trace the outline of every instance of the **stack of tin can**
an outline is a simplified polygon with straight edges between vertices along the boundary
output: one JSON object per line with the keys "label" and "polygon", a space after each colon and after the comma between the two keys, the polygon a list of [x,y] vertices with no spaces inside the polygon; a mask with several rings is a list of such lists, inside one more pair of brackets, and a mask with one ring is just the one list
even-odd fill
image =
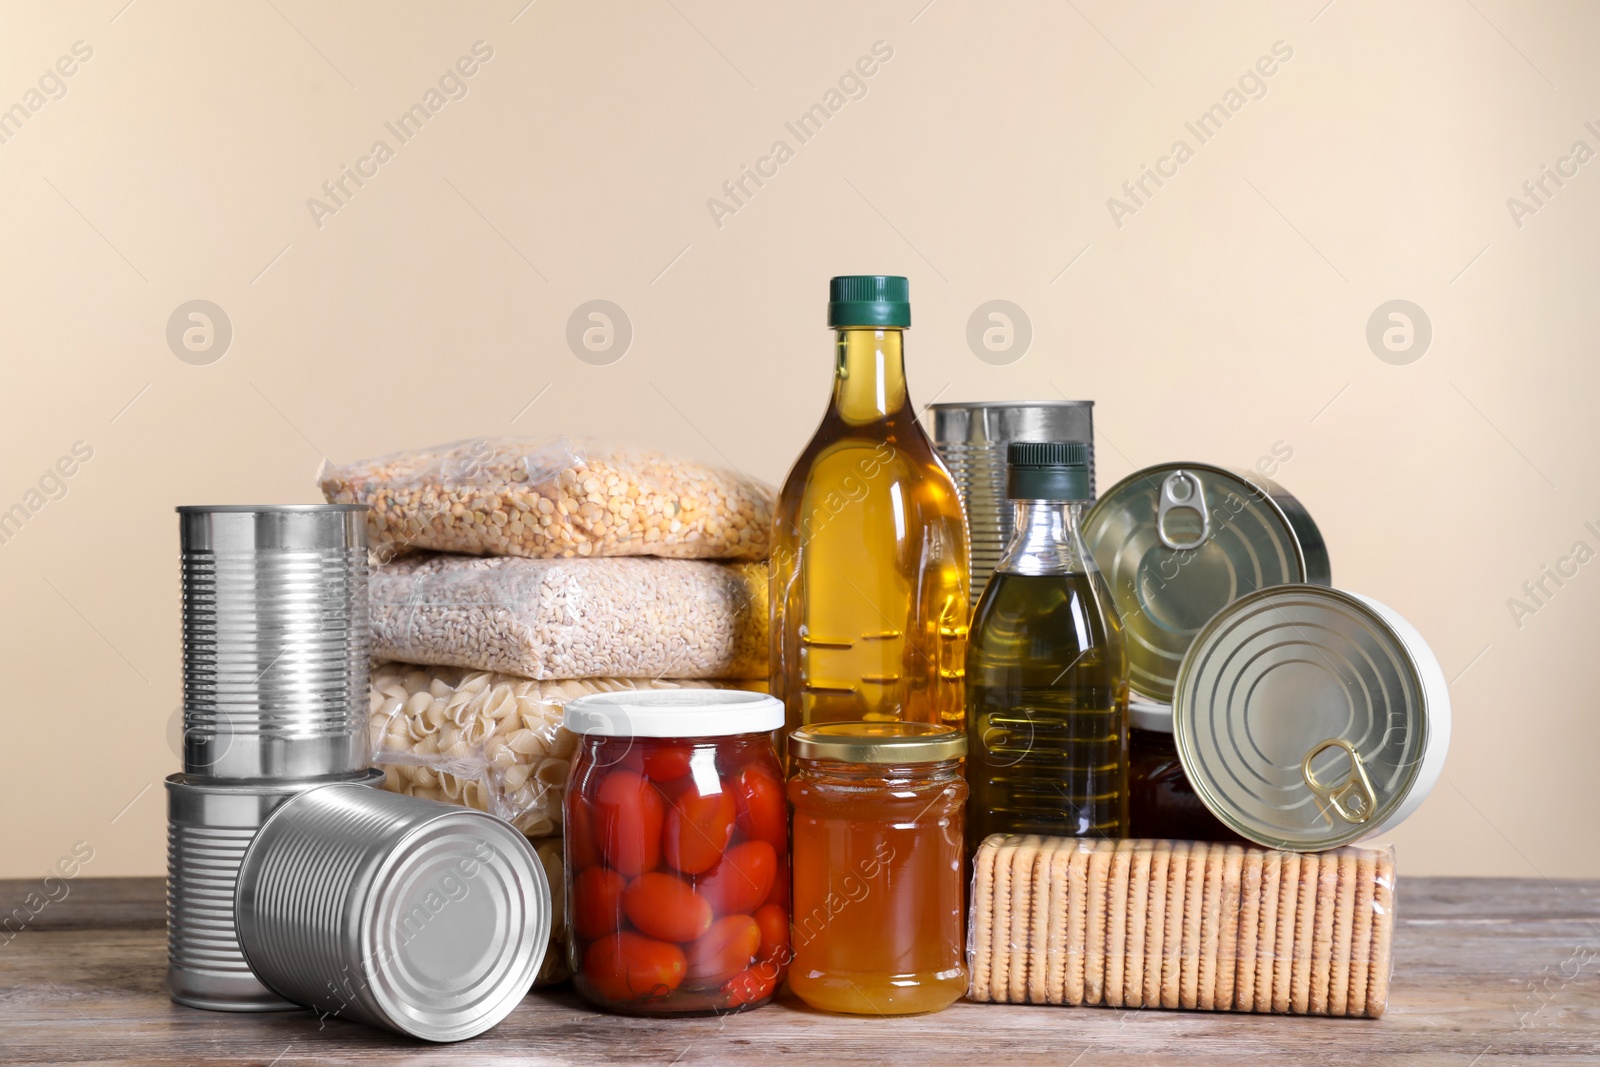
{"label": "stack of tin can", "polygon": [[233,901],[240,864],[259,827],[278,806],[313,785],[335,782],[373,782],[382,774],[368,770],[366,714],[368,680],[367,563],[363,505],[290,507],[180,507],[184,716],[183,772],[167,778],[169,825],[168,889],[169,991],[179,1004],[218,1010],[269,1011],[297,1008],[259,982],[240,950]]}
{"label": "stack of tin can", "polygon": [[524,837],[503,821],[479,812],[369,788],[383,777],[370,767],[366,505],[180,508],[183,582],[184,772],[169,777],[169,992],[178,1003],[213,1010],[268,1011],[304,1007],[434,1041],[461,1040],[494,1026],[523,998],[542,961],[552,919],[551,893],[541,863]]}

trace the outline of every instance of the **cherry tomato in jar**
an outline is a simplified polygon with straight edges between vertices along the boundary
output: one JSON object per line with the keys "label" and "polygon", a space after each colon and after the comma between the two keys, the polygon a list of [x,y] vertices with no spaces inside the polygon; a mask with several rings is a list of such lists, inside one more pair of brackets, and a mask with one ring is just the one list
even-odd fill
{"label": "cherry tomato in jar", "polygon": [[567,862],[573,871],[581,871],[600,864],[601,859],[594,834],[592,813],[589,803],[581,796],[569,792],[565,815],[566,825],[564,831]]}
{"label": "cherry tomato in jar", "polygon": [[765,840],[780,852],[787,847],[787,805],[784,787],[768,772],[757,767],[747,767],[739,773],[733,784],[738,809],[737,826],[749,838]]}
{"label": "cherry tomato in jar", "polygon": [[720,992],[726,999],[727,1007],[738,1007],[764,1000],[772,995],[781,977],[776,965],[766,962],[760,962],[738,973],[721,988]]}
{"label": "cherry tomato in jar", "polygon": [[790,860],[787,851],[780,851],[777,855],[777,869],[772,886],[764,902],[781,905],[787,911],[791,906],[791,881]]}
{"label": "cherry tomato in jar", "polygon": [[628,882],[616,872],[600,866],[592,866],[580,872],[572,883],[573,924],[578,936],[587,939],[596,939],[619,929],[623,908],[623,896]]}
{"label": "cherry tomato in jar", "polygon": [[644,774],[657,783],[673,782],[689,774],[694,748],[686,744],[654,744],[642,753],[642,767]]}
{"label": "cherry tomato in jar", "polygon": [[686,974],[686,957],[677,945],[625,931],[607,936],[592,943],[584,955],[583,976],[597,995],[612,1003],[667,996],[682,983]]}
{"label": "cherry tomato in jar", "polygon": [[726,791],[702,797],[698,789],[690,788],[675,799],[665,817],[663,837],[664,855],[668,865],[686,874],[700,874],[717,865],[732,837],[736,816],[736,804],[733,796]]}
{"label": "cherry tomato in jar", "polygon": [[630,922],[642,933],[661,940],[675,942],[690,942],[704,935],[713,925],[713,911],[709,902],[678,876],[662,872],[644,873],[628,885],[621,898],[621,907]]}
{"label": "cherry tomato in jar", "polygon": [[756,910],[753,916],[760,931],[760,942],[756,953],[761,961],[774,961],[776,966],[786,965],[790,956],[790,919],[788,909],[778,904],[766,904]]}
{"label": "cherry tomato in jar", "polygon": [[694,880],[696,890],[709,901],[718,915],[729,916],[742,913],[747,916],[765,901],[773,889],[778,867],[777,855],[772,845],[762,840],[746,841],[729,849],[716,866]]}
{"label": "cherry tomato in jar", "polygon": [[731,915],[717,920],[703,936],[685,946],[687,965],[685,980],[700,984],[721,985],[750,966],[760,944],[761,932],[755,920],[748,915]]}
{"label": "cherry tomato in jar", "polygon": [[664,804],[661,796],[647,778],[626,770],[612,770],[602,781],[595,795],[596,838],[603,862],[625,877],[631,878],[657,867],[660,862]]}

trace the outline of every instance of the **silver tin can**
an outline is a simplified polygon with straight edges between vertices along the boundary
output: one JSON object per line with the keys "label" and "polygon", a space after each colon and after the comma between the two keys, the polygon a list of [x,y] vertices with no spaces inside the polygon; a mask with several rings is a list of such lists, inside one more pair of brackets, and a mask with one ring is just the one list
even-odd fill
{"label": "silver tin can", "polygon": [[184,678],[184,772],[218,778],[255,780],[316,778],[352,773],[368,765],[369,640],[365,505],[180,507]]}
{"label": "silver tin can", "polygon": [[1418,807],[1440,777],[1450,738],[1450,699],[1443,671],[1420,634],[1398,613],[1369,598],[1325,587],[1297,585],[1262,590],[1234,602],[1209,621],[1194,641],[1179,673],[1173,713],[1174,740],[1187,776],[1204,805],[1232,830],[1263,846],[1301,851],[1330,849],[1390,831]]}
{"label": "silver tin can", "polygon": [[1268,479],[1228,468],[1196,463],[1168,463],[1145,468],[1121,480],[1102,495],[1083,520],[1083,539],[1106,580],[1124,626],[1132,691],[1155,703],[1171,704],[1177,671],[1196,633],[1217,612],[1236,599],[1262,588],[1293,583],[1329,584],[1331,575],[1327,546],[1310,515],[1295,497]]}
{"label": "silver tin can", "polygon": [[240,944],[255,974],[273,991],[324,1016],[351,1019],[431,1041],[458,1041],[486,1031],[512,1011],[532,985],[546,952],[553,916],[551,892],[541,863],[527,839],[504,821],[472,809],[376,790],[329,784],[303,793],[276,809],[243,858],[236,899]]}
{"label": "silver tin can", "polygon": [[1013,513],[1006,491],[1007,447],[1011,441],[1077,441],[1089,447],[1089,487],[1092,498],[1095,486],[1093,401],[1036,401],[1032,402],[988,402],[931,404],[932,438],[962,497],[968,522],[971,551],[971,601],[976,602],[1011,538]]}
{"label": "silver tin can", "polygon": [[[241,952],[235,927],[234,900],[238,869],[248,846],[265,819],[280,805],[305,788],[307,783],[248,784],[195,778],[179,774],[166,779],[168,802],[168,874],[167,878],[168,986],[173,1001],[192,1007],[228,1011],[270,1011],[295,1009],[299,1006],[272,993],[255,978]],[[360,781],[370,784],[382,780],[382,771],[363,772]]]}

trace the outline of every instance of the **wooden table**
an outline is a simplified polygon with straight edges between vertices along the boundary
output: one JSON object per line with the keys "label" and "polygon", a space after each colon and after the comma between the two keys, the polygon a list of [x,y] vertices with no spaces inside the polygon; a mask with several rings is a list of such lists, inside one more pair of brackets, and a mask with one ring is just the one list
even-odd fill
{"label": "wooden table", "polygon": [[[1402,879],[1397,910],[1396,964],[1388,1013],[1377,1021],[1175,1012],[962,1004],[932,1016],[888,1020],[824,1015],[791,1000],[724,1019],[642,1020],[596,1014],[569,991],[533,994],[496,1030],[461,1045],[427,1046],[353,1024],[329,1021],[322,1030],[310,1012],[242,1016],[175,1007],[165,996],[162,882],[154,879],[77,880],[66,899],[49,905],[0,951],[0,1063],[411,1064],[482,1063],[667,1064],[826,1061],[916,1065],[1043,1063],[1059,1065],[1183,1061],[1222,1064],[1431,1064],[1484,1067],[1497,1062],[1600,1064],[1600,882],[1521,880]],[[0,881],[0,901],[6,912],[38,885]]]}

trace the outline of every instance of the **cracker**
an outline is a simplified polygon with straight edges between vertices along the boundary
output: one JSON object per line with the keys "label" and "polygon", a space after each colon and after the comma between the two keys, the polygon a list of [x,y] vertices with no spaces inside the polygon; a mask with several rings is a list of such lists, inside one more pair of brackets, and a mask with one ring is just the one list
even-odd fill
{"label": "cracker", "polygon": [[1150,895],[1150,869],[1156,843],[1152,841],[1138,841],[1134,845],[1128,879],[1128,892],[1127,927],[1123,950],[1125,954],[1123,986],[1123,1003],[1129,1007],[1142,1007],[1144,1003],[1146,926]]}
{"label": "cracker", "polygon": [[1316,906],[1320,858],[1314,854],[1301,855],[1294,928],[1290,996],[1290,1011],[1299,1014],[1307,1013],[1310,1002],[1312,946],[1315,934]]}
{"label": "cracker", "polygon": [[1161,989],[1160,1006],[1169,1009],[1178,1007],[1181,999],[1182,939],[1186,903],[1187,873],[1194,843],[1178,841],[1173,843],[1168,871],[1161,967]]}
{"label": "cracker", "polygon": [[1122,839],[1116,843],[1112,856],[1107,895],[1107,925],[1104,944],[1105,960],[1104,1000],[1108,1006],[1121,1007],[1124,1002],[1124,976],[1126,971],[1130,873],[1135,841],[1131,839]]}
{"label": "cracker", "polygon": [[1145,942],[1140,970],[1143,985],[1142,1005],[1160,1008],[1162,1000],[1162,967],[1165,927],[1168,870],[1172,860],[1173,844],[1167,840],[1154,841],[1150,855],[1147,891],[1148,901],[1145,916]]}
{"label": "cracker", "polygon": [[1181,949],[1181,974],[1179,992],[1179,1007],[1193,1009],[1198,1006],[1198,976],[1202,929],[1204,925],[1206,875],[1213,847],[1203,842],[1195,842],[1191,847],[1184,901],[1184,916]]}
{"label": "cracker", "polygon": [[1084,957],[1084,1004],[1099,1005],[1104,1002],[1106,968],[1105,947],[1106,929],[1109,924],[1108,889],[1112,857],[1117,843],[1113,841],[1101,839],[1094,841],[1094,850],[1089,854],[1088,881]]}
{"label": "cracker", "polygon": [[1395,872],[1391,853],[1383,853],[1377,860],[1373,903],[1372,908],[1371,956],[1365,1012],[1367,1017],[1380,1017],[1386,1009],[1392,962],[1392,939],[1394,928]]}
{"label": "cracker", "polygon": [[1338,851],[1338,880],[1334,911],[1333,944],[1327,1006],[1328,1014],[1338,1016],[1348,1015],[1348,998],[1352,949],[1351,944],[1357,863],[1354,849],[1343,848]]}
{"label": "cracker", "polygon": [[1044,1002],[1054,1004],[1067,1003],[1065,989],[1069,904],[1072,861],[1076,850],[1076,840],[1062,838],[1048,858],[1048,924],[1044,968],[1045,981]]}
{"label": "cracker", "polygon": [[1032,947],[1033,910],[1039,902],[1034,893],[1034,873],[1045,839],[1031,834],[1018,847],[1013,855],[1011,924],[1010,929],[1011,964],[1008,972],[1005,1001],[1012,1003],[1026,1003],[1029,971],[1034,969]]}
{"label": "cracker", "polygon": [[1311,1014],[1324,1015],[1328,1013],[1328,998],[1332,965],[1333,939],[1340,861],[1336,851],[1320,855],[1316,892],[1310,976],[1310,994],[1308,1010]]}
{"label": "cracker", "polygon": [[1071,847],[1068,888],[1067,934],[1065,951],[1064,988],[1064,1003],[1076,1005],[1085,1003],[1085,962],[1087,935],[1088,891],[1088,875],[1089,861],[1094,851],[1093,844],[1077,839]]}
{"label": "cracker", "polygon": [[1235,1005],[1235,984],[1238,965],[1242,901],[1242,875],[1245,851],[1239,844],[1228,845],[1224,853],[1221,904],[1221,926],[1216,955],[1216,972],[1212,1007],[1216,1010],[1232,1010]]}
{"label": "cracker", "polygon": [[1205,1010],[1214,1010],[1218,963],[1217,959],[1223,922],[1223,885],[1226,862],[1226,847],[1219,843],[1211,846],[1207,857],[1205,877],[1203,885],[1203,905],[1200,934],[1195,1007]]}
{"label": "cracker", "polygon": [[1232,959],[1235,970],[1232,1005],[1237,1011],[1255,1011],[1256,951],[1262,903],[1262,877],[1264,853],[1256,847],[1243,848],[1241,868],[1235,949]]}
{"label": "cracker", "polygon": [[1040,840],[1039,835],[1012,836],[1006,843],[996,861],[997,896],[1003,901],[1003,911],[997,912],[994,932],[995,948],[993,969],[990,978],[990,997],[997,1002],[1010,1002],[1014,971],[1025,968],[1025,945],[1020,943],[1026,935],[1028,911],[1027,893],[1032,860]]}
{"label": "cracker", "polygon": [[1027,948],[1026,1003],[1048,1003],[1047,990],[1049,931],[1051,912],[1051,858],[1063,845],[1063,838],[1048,837],[1043,839],[1033,866],[1029,892],[1031,900],[1030,932]]}
{"label": "cracker", "polygon": [[1298,918],[1299,885],[1302,857],[1296,853],[1282,853],[1278,910],[1273,952],[1272,1012],[1287,1013],[1291,1008],[1292,968],[1294,956],[1296,923]]}
{"label": "cracker", "polygon": [[1254,966],[1254,1003],[1251,1011],[1272,1012],[1273,963],[1275,954],[1283,854],[1275,850],[1262,852],[1259,917],[1257,925]]}
{"label": "cracker", "polygon": [[968,994],[975,1001],[989,1001],[989,980],[993,958],[993,931],[997,905],[994,882],[995,863],[1000,844],[1004,839],[1002,835],[991,835],[981,843],[975,854],[971,910],[972,920],[972,950],[969,965],[971,971]]}
{"label": "cracker", "polygon": [[1351,941],[1352,948],[1347,1011],[1352,1017],[1365,1015],[1370,970],[1372,919],[1377,866],[1377,853],[1370,849],[1359,849],[1356,862],[1356,884]]}

